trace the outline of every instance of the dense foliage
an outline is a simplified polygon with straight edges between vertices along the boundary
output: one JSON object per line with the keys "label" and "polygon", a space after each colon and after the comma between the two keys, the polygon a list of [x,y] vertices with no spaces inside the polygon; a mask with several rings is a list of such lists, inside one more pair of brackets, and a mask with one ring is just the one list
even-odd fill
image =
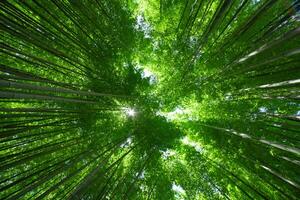
{"label": "dense foliage", "polygon": [[300,195],[300,78],[299,73],[300,59],[300,4],[298,0],[70,0],[26,0],[22,1],[2,0],[0,4],[1,41],[0,74],[0,199],[159,199],[163,200],[176,199],[297,199]]}

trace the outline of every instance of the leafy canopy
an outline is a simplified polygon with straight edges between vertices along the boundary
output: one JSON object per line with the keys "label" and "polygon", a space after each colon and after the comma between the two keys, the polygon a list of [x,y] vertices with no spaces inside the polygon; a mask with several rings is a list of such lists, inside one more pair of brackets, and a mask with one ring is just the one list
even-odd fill
{"label": "leafy canopy", "polygon": [[300,144],[299,63],[300,31],[299,0],[218,0],[78,0],[26,1],[4,0],[0,2],[1,36],[0,85],[0,199],[7,199],[172,199],[297,199],[300,194]]}

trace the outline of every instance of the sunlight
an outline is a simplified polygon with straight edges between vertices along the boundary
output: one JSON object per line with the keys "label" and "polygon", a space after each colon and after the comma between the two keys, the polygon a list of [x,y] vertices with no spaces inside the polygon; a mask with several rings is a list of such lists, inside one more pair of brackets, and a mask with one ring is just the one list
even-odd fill
{"label": "sunlight", "polygon": [[135,112],[134,108],[126,107],[121,108],[123,109],[123,111],[126,115],[126,116],[130,117],[134,117],[136,114],[136,110]]}
{"label": "sunlight", "polygon": [[134,109],[132,108],[127,108],[126,107],[125,112],[127,116],[132,116],[132,117],[136,115],[136,113]]}

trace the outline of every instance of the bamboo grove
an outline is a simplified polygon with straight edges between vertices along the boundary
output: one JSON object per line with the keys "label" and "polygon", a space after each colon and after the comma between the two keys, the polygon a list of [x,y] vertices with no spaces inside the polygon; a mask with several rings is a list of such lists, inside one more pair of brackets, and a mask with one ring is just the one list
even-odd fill
{"label": "bamboo grove", "polygon": [[0,199],[109,199],[113,200],[136,199],[186,199],[190,200],[205,199],[299,199],[300,195],[300,40],[300,2],[295,0],[46,0],[1,0],[0,5],[1,41],[0,74]]}

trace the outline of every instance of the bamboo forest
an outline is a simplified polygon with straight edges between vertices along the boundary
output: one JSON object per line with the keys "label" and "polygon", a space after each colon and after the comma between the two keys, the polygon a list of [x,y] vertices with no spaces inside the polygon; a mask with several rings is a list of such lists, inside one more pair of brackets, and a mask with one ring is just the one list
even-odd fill
{"label": "bamboo forest", "polygon": [[300,0],[0,0],[0,50],[0,199],[15,200],[55,199],[86,200],[245,200],[298,200],[300,196]]}

